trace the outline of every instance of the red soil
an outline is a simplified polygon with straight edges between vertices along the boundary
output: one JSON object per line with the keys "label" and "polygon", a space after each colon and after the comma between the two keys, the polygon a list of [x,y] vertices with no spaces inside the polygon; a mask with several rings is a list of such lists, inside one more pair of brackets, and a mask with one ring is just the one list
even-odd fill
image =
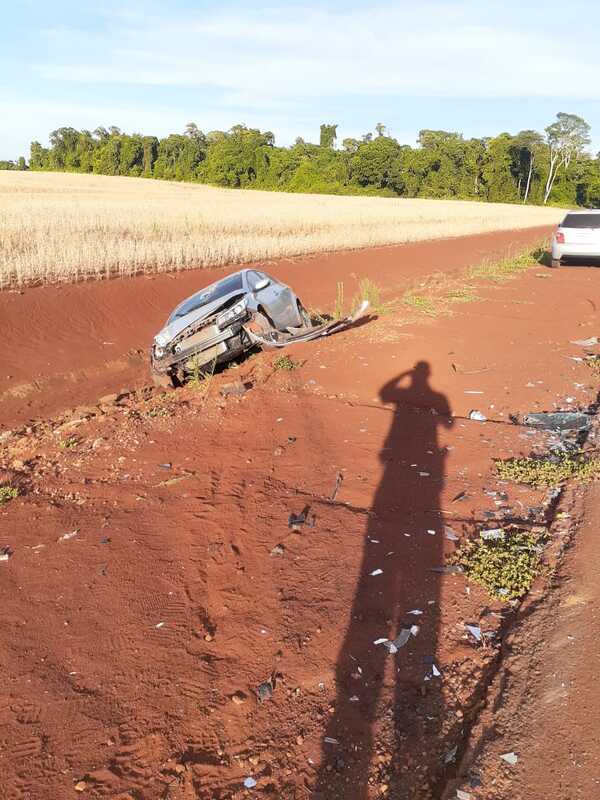
{"label": "red soil", "polygon": [[[449,753],[460,759],[498,657],[510,609],[458,575],[435,573],[457,546],[443,534],[447,524],[463,539],[505,502],[519,518],[544,501],[545,493],[498,482],[491,459],[528,453],[545,438],[508,423],[509,413],[589,404],[597,393],[589,368],[565,357],[582,351],[568,342],[598,333],[599,271],[536,268],[506,284],[480,287],[480,301],[454,306],[454,315],[407,324],[401,312],[383,316],[337,336],[288,351],[304,365],[288,374],[272,369],[273,355],[264,353],[213,380],[208,394],[188,388],[164,394],[148,389],[91,408],[58,414],[68,397],[72,406],[144,380],[143,362],[106,372],[105,364],[146,343],[174,303],[199,284],[195,274],[47,289],[1,297],[3,337],[16,340],[5,319],[37,318],[36,348],[23,322],[28,357],[3,368],[19,384],[42,372],[39,395],[27,394],[25,409],[5,398],[4,407],[11,423],[51,410],[53,419],[16,431],[1,442],[0,461],[23,495],[0,509],[0,545],[13,549],[8,563],[0,562],[2,622],[0,658],[0,798],[42,800],[76,796],[76,783],[87,797],[183,800],[261,796],[318,800],[439,797],[456,770]],[[453,270],[541,238],[530,231],[332,256],[276,266],[271,271],[293,283],[309,305],[330,304],[340,279],[352,294],[350,271],[384,284],[390,297],[439,268]],[[414,624],[420,629],[395,656],[373,642]],[[218,390],[234,376],[254,386],[243,398],[223,399]],[[497,634],[491,647],[479,647],[464,630],[467,622]],[[254,690],[272,677],[273,697],[259,703]],[[291,530],[287,519],[307,507],[309,523]],[[484,423],[464,419],[474,407],[490,418]],[[116,358],[106,356],[104,339],[115,342]],[[484,491],[504,490],[507,502]],[[77,316],[61,320],[69,303]],[[242,786],[248,776],[258,783],[252,790]]]}
{"label": "red soil", "polygon": [[[202,270],[130,279],[60,285],[0,294],[0,340],[3,346],[0,361],[0,421],[7,425],[37,417],[50,415],[67,407],[92,402],[102,395],[125,387],[142,386],[148,382],[147,352],[152,340],[175,305],[190,294],[225,274],[225,270]],[[422,277],[436,271],[453,273],[485,258],[494,258],[538,242],[549,233],[547,228],[513,232],[502,232],[364,251],[353,251],[323,255],[297,261],[287,260],[268,265],[269,271],[294,287],[307,306],[332,308],[338,282],[342,280],[348,300],[356,290],[357,278],[369,277],[396,296]]]}

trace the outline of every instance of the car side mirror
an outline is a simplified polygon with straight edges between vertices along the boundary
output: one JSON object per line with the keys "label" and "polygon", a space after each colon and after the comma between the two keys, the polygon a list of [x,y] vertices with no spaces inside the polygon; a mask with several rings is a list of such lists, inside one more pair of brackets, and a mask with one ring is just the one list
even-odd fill
{"label": "car side mirror", "polygon": [[267,278],[263,278],[255,284],[254,291],[260,291],[268,287],[271,281]]}

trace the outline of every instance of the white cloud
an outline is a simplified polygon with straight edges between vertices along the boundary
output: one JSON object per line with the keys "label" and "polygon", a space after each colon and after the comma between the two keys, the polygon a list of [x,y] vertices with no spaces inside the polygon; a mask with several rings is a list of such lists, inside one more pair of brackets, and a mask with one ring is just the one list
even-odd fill
{"label": "white cloud", "polygon": [[503,14],[500,26],[490,19],[477,21],[471,2],[459,4],[422,3],[386,5],[365,10],[333,11],[309,9],[227,12],[218,10],[200,17],[170,11],[168,19],[130,15],[102,35],[58,29],[51,33],[57,57],[37,67],[46,80],[188,87],[252,94],[254,106],[267,106],[276,99],[358,95],[453,97],[551,97],[600,98],[600,84],[597,79],[600,62],[595,48],[581,48],[575,55],[559,34],[510,27],[514,14]]}

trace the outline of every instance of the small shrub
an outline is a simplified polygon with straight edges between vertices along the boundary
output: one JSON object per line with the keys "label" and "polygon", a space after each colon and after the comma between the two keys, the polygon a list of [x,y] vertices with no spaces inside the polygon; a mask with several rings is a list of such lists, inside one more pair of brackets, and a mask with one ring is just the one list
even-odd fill
{"label": "small shrub", "polygon": [[600,377],[600,355],[593,355],[585,359],[585,362],[588,367],[596,376]]}
{"label": "small shrub", "polygon": [[343,282],[337,282],[336,298],[333,313],[333,319],[336,320],[342,319],[344,316],[344,286]]}
{"label": "small shrub", "polygon": [[18,489],[10,486],[0,486],[0,506],[1,506],[16,498],[19,493]]}
{"label": "small shrub", "polygon": [[78,438],[74,436],[69,437],[60,441],[59,446],[63,449],[72,449],[77,446],[79,442]]}
{"label": "small shrub", "polygon": [[501,600],[508,600],[520,598],[528,592],[535,578],[541,573],[541,556],[545,535],[527,531],[505,531],[502,538],[494,539],[479,538],[465,542],[450,558],[450,563],[461,566],[469,580],[485,588],[491,596]]}
{"label": "small shrub", "polygon": [[574,456],[565,455],[559,458],[535,457],[513,458],[503,461],[497,460],[495,464],[498,474],[502,479],[529,485],[535,488],[541,488],[554,487],[569,480],[574,480],[580,482],[588,482],[600,474],[600,459],[587,459],[579,454]]}
{"label": "small shrub", "polygon": [[273,363],[273,368],[276,370],[280,370],[291,371],[297,369],[302,366],[302,363],[298,361],[294,361],[289,355],[282,355],[276,359]]}
{"label": "small shrub", "polygon": [[193,389],[201,392],[205,400],[210,390],[216,367],[216,359],[214,359],[208,364],[200,365],[197,359],[195,359],[190,376],[187,381],[187,385]]}
{"label": "small shrub", "polygon": [[381,291],[378,285],[367,278],[364,278],[359,280],[358,290],[352,302],[352,310],[355,311],[361,304],[366,299],[369,303],[370,310],[380,315],[391,310],[390,306],[381,302]]}

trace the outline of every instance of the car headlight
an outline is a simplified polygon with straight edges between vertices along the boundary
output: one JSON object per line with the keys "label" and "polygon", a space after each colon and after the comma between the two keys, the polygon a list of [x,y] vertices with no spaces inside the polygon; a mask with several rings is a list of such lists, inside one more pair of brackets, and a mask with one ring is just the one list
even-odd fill
{"label": "car headlight", "polygon": [[223,329],[233,321],[246,315],[247,311],[247,299],[244,298],[229,309],[218,316],[216,322],[219,329]]}
{"label": "car headlight", "polygon": [[164,348],[168,342],[168,337],[162,334],[157,334],[154,338],[155,343],[158,349],[159,348]]}
{"label": "car headlight", "polygon": [[155,346],[154,350],[154,354],[156,358],[160,358],[159,359],[163,357],[165,353],[165,349],[161,347]]}

